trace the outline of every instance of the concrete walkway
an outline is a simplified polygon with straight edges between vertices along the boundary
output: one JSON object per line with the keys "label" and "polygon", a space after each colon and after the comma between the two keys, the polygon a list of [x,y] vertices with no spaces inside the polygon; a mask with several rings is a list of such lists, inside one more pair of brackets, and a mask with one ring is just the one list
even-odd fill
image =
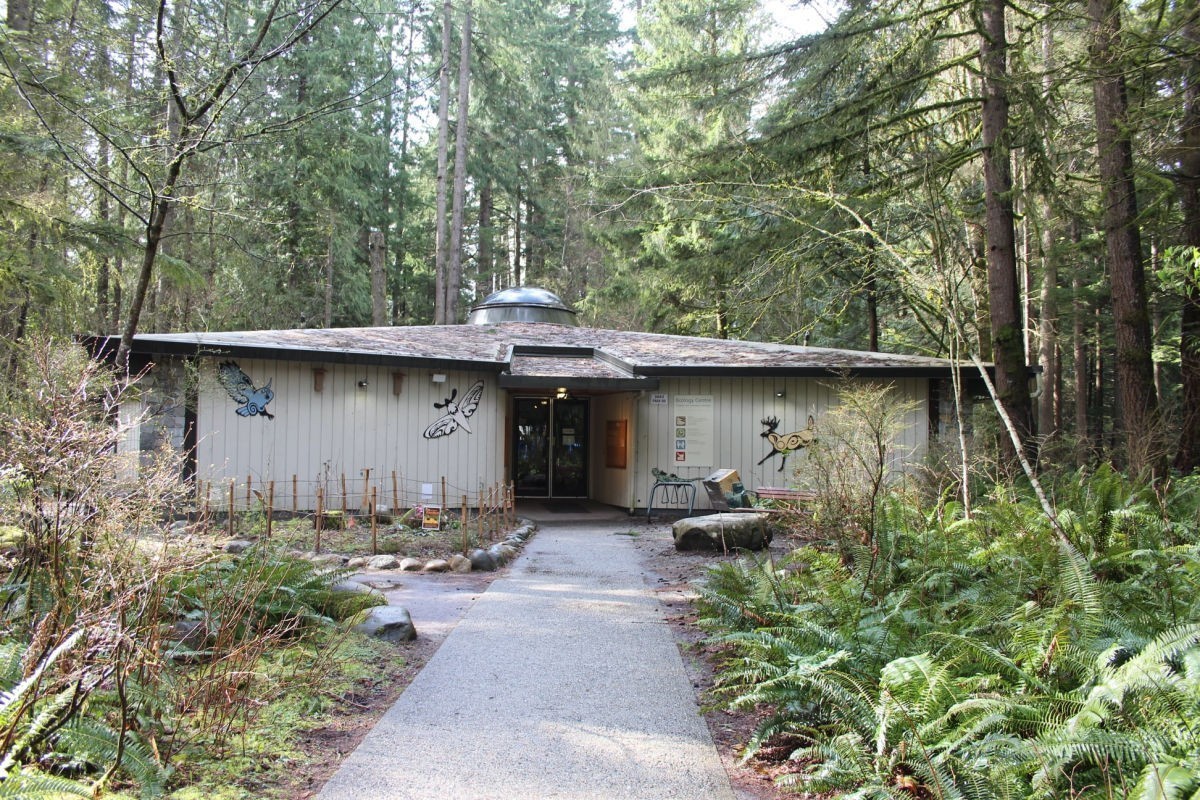
{"label": "concrete walkway", "polygon": [[544,522],[505,576],[496,580],[474,604],[418,676],[318,795],[321,800],[542,800],[552,798],[579,800],[733,800],[734,794],[697,707],[693,691],[660,606],[643,581],[639,556],[628,536],[629,522]]}

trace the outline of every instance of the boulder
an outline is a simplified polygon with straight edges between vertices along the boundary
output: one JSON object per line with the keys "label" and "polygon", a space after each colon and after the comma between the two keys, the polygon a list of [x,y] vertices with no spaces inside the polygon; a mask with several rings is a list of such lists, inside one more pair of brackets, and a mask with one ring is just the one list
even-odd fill
{"label": "boulder", "polygon": [[378,555],[368,559],[367,565],[370,569],[379,570],[386,570],[397,569],[401,564],[394,555]]}
{"label": "boulder", "polygon": [[348,560],[346,564],[347,568],[356,570],[364,568],[367,564],[368,559],[364,557],[353,557]]}
{"label": "boulder", "polygon": [[451,571],[458,573],[463,573],[470,572],[472,568],[470,559],[459,554],[455,554],[449,558],[449,563]]}
{"label": "boulder", "polygon": [[423,562],[418,559],[410,557],[407,557],[399,561],[399,570],[408,572],[415,571],[420,571],[424,565]]}
{"label": "boulder", "polygon": [[422,571],[427,572],[445,572],[450,570],[450,565],[448,561],[441,559],[433,559],[426,563]]}
{"label": "boulder", "polygon": [[505,543],[496,543],[491,546],[488,551],[500,566],[510,561],[516,555],[517,551],[514,547]]}
{"label": "boulder", "polygon": [[389,642],[405,642],[414,640],[417,636],[417,632],[407,609],[397,606],[378,606],[367,610],[363,622],[355,626],[354,630],[369,636]]}
{"label": "boulder", "polygon": [[384,598],[383,593],[377,589],[367,584],[353,580],[346,580],[333,585],[330,589],[334,594],[359,595],[370,595],[379,598]]}
{"label": "boulder", "polygon": [[482,571],[494,571],[497,567],[496,559],[487,551],[482,549],[475,549],[470,553],[469,558],[470,563],[473,570]]}
{"label": "boulder", "polygon": [[229,540],[223,546],[224,552],[231,554],[241,554],[254,545],[254,542],[247,540]]}
{"label": "boulder", "polygon": [[676,549],[680,551],[711,550],[721,552],[737,549],[758,550],[768,546],[772,538],[772,531],[768,523],[769,515],[750,513],[721,513],[700,517],[683,518],[673,524],[673,534]]}

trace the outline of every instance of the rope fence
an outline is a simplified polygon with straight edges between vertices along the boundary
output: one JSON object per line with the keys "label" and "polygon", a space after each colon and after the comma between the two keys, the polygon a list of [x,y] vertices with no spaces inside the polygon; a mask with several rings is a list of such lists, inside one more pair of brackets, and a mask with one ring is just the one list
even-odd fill
{"label": "rope fence", "polygon": [[[479,543],[496,540],[500,532],[516,527],[514,484],[480,485],[471,491],[448,482],[444,476],[435,483],[405,479],[397,470],[382,475],[367,467],[353,477],[342,474],[306,481],[294,473],[281,481],[248,475],[243,479],[204,480],[195,479],[195,521],[211,528],[222,522],[230,538],[236,538],[240,527],[265,522],[265,538],[271,539],[275,519],[311,519],[314,529],[314,552],[321,552],[323,534],[330,530],[346,528],[358,524],[370,533],[371,553],[377,553],[379,528],[403,520],[410,527],[447,527],[456,511],[464,555],[472,538]],[[252,523],[242,518],[253,515]]]}

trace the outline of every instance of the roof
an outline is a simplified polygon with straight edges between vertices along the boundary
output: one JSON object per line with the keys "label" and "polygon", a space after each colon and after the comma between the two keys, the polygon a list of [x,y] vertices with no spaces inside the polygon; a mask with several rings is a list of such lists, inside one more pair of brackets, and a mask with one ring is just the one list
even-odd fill
{"label": "roof", "polygon": [[[866,377],[948,377],[956,365],[948,359],[851,350],[577,327],[548,323],[506,322],[486,324],[361,328],[309,329],[137,335],[132,352],[146,356],[187,355],[275,359],[496,372],[503,387],[556,386],[615,390],[656,388],[658,378],[684,376],[771,377],[829,377],[843,374]],[[116,350],[117,337],[93,340],[98,351]]]}

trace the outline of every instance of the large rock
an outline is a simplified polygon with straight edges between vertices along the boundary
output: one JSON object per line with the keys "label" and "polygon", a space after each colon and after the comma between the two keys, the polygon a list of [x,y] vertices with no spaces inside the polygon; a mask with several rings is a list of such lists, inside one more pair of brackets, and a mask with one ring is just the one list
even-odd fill
{"label": "large rock", "polygon": [[450,570],[456,573],[466,573],[472,571],[472,565],[470,559],[460,554],[454,554],[449,558]]}
{"label": "large rock", "polygon": [[473,570],[482,571],[493,571],[497,569],[496,559],[487,551],[482,549],[475,549],[469,554],[469,559]]}
{"label": "large rock", "polygon": [[363,622],[355,626],[353,630],[372,637],[391,642],[405,642],[414,640],[417,636],[417,632],[407,609],[397,606],[378,606],[368,610]]}
{"label": "large rock", "polygon": [[759,550],[768,546],[772,538],[772,531],[768,523],[769,515],[750,513],[721,513],[712,515],[681,519],[673,524],[673,533],[676,549],[680,551],[711,550],[723,552],[736,549]]}
{"label": "large rock", "polygon": [[394,555],[377,555],[368,559],[367,565],[370,569],[379,570],[389,570],[398,568],[400,563]]}

